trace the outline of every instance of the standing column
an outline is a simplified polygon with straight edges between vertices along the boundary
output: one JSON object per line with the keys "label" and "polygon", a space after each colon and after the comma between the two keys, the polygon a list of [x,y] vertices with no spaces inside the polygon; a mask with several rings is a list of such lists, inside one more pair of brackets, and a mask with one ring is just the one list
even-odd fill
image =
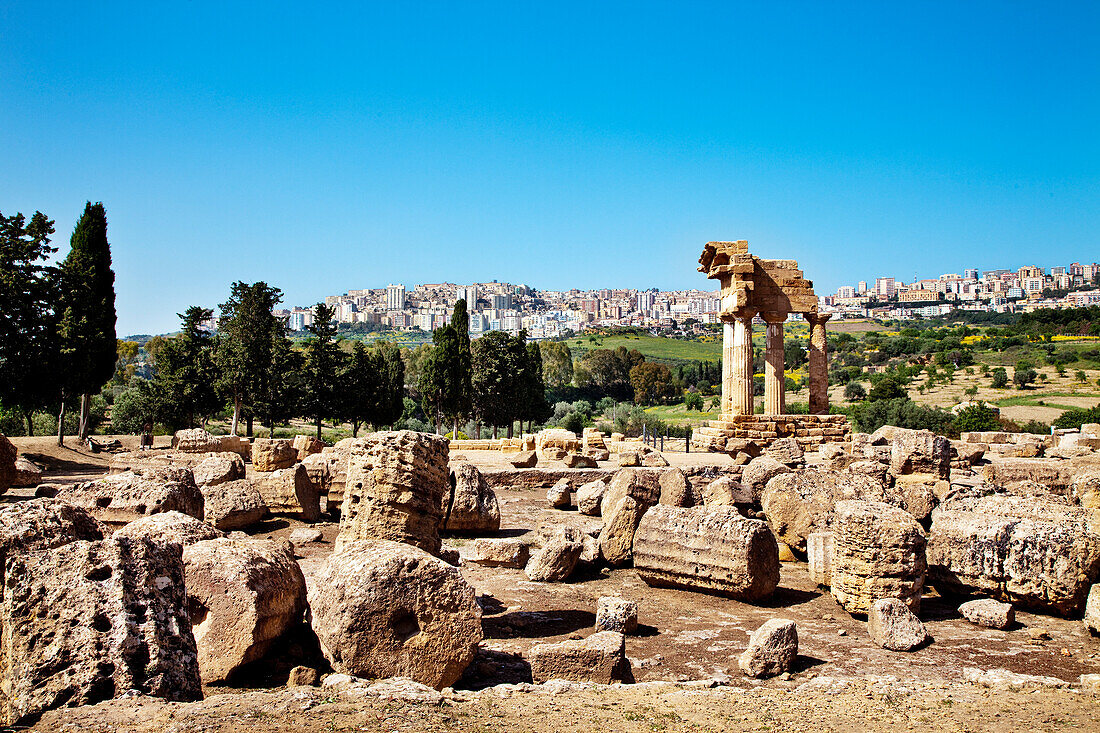
{"label": "standing column", "polygon": [[786,318],[785,314],[767,313],[762,315],[766,323],[765,382],[764,415],[782,415],[785,411],[784,334],[783,323]]}
{"label": "standing column", "polygon": [[806,314],[810,325],[809,374],[809,413],[814,414],[828,414],[829,410],[828,381],[828,364],[826,323],[832,315],[826,313]]}
{"label": "standing column", "polygon": [[733,327],[733,341],[732,358],[734,366],[732,388],[732,413],[738,415],[752,415],[754,411],[753,386],[753,363],[752,320],[755,312],[742,310],[737,312]]}
{"label": "standing column", "polygon": [[735,397],[734,390],[736,366],[735,349],[734,343],[735,335],[734,325],[730,322],[723,322],[722,378],[721,391],[721,418],[735,413],[734,408]]}

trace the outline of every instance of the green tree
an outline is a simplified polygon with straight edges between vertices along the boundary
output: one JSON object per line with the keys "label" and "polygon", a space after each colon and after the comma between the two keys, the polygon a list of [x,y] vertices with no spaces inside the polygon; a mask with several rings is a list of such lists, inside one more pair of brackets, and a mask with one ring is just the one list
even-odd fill
{"label": "green tree", "polygon": [[36,211],[28,224],[21,212],[7,218],[0,213],[0,315],[0,393],[0,404],[18,411],[27,424],[27,435],[34,435],[33,415],[35,411],[53,407],[57,396],[55,368],[57,364],[56,326],[53,307],[56,297],[56,271],[44,264],[57,249],[50,246],[50,235],[54,233],[53,221]]}
{"label": "green tree", "polygon": [[457,299],[448,326],[453,335],[453,342],[446,366],[447,378],[447,393],[444,399],[444,412],[451,418],[453,425],[453,434],[457,436],[459,420],[470,415],[472,398],[471,345],[469,334],[469,320],[466,301],[462,299]]}
{"label": "green tree", "polygon": [[544,341],[539,343],[543,368],[543,378],[545,386],[554,389],[560,389],[572,383],[573,377],[573,359],[570,349],[565,343]]}
{"label": "green tree", "polygon": [[222,405],[216,390],[216,370],[213,359],[213,337],[202,325],[212,317],[212,310],[192,305],[180,316],[182,324],[181,333],[165,342],[157,361],[157,370],[153,383],[154,410],[158,418],[173,429],[194,427],[199,422],[204,423]]}
{"label": "green tree", "polygon": [[516,373],[515,354],[511,337],[501,331],[492,331],[472,343],[472,378],[475,419],[493,427],[494,439],[500,426],[511,426],[517,414],[515,377]]}
{"label": "green tree", "polygon": [[1026,389],[1028,385],[1033,384],[1036,380],[1038,375],[1030,362],[1025,360],[1019,360],[1014,368],[1013,381],[1017,388],[1021,390]]}
{"label": "green tree", "polygon": [[376,404],[376,411],[371,421],[375,428],[396,423],[403,415],[405,408],[405,378],[404,365],[400,348],[394,343],[382,341],[377,348],[376,356],[380,372],[378,400]]}
{"label": "green tree", "polygon": [[252,434],[251,417],[254,413],[257,398],[268,393],[272,382],[275,378],[273,353],[279,340],[287,338],[285,322],[272,313],[282,300],[282,291],[261,281],[251,284],[238,281],[233,283],[229,299],[219,306],[220,314],[215,351],[215,361],[219,369],[219,389],[233,404],[233,414],[230,433],[236,435],[243,410],[249,415],[248,435]]}
{"label": "green tree", "polygon": [[689,410],[702,411],[703,407],[703,396],[698,392],[690,392],[685,395],[684,404],[686,409]]}
{"label": "green tree", "polygon": [[867,394],[865,388],[858,382],[852,381],[845,386],[844,395],[845,399],[851,402],[857,402],[866,398]]}
{"label": "green tree", "polygon": [[902,398],[907,398],[907,394],[897,378],[891,375],[887,375],[878,379],[873,385],[868,396],[868,401],[872,402]]}
{"label": "green tree", "polygon": [[998,389],[1007,387],[1008,383],[1008,378],[1006,369],[1003,367],[997,367],[992,370],[992,377],[991,386]]}
{"label": "green tree", "polygon": [[667,398],[671,395],[671,386],[672,376],[671,371],[666,365],[649,362],[643,362],[633,367],[629,372],[630,380],[634,393],[635,404],[644,405],[654,404]]}
{"label": "green tree", "polygon": [[352,424],[352,436],[356,438],[360,424],[373,421],[381,395],[381,359],[375,354],[370,352],[362,341],[355,341],[350,356],[344,360],[337,381],[340,417]]}
{"label": "green tree", "polygon": [[116,319],[114,281],[105,212],[102,203],[88,203],[71,236],[71,250],[60,266],[59,324],[60,356],[64,365],[58,435],[58,444],[63,444],[65,401],[70,396],[80,395],[80,419],[78,431],[81,439],[87,438],[90,396],[97,393],[112,377],[117,357]]}
{"label": "green tree", "polygon": [[337,375],[341,365],[342,353],[336,340],[337,325],[334,321],[335,310],[320,302],[313,309],[313,323],[305,328],[312,336],[306,343],[302,376],[303,384],[303,410],[315,423],[318,440],[322,437],[322,421],[327,418],[333,418],[338,411],[337,396]]}
{"label": "green tree", "polygon": [[529,432],[533,425],[545,421],[552,413],[552,408],[547,401],[541,348],[537,342],[526,343],[526,333],[524,329],[515,340],[518,349],[523,350],[522,354],[517,352],[516,358],[523,361],[523,368],[518,376],[521,408],[518,416],[521,423],[526,419]]}
{"label": "green tree", "polygon": [[1002,428],[998,414],[985,403],[965,407],[956,414],[954,422],[955,431],[963,432],[1001,431]]}

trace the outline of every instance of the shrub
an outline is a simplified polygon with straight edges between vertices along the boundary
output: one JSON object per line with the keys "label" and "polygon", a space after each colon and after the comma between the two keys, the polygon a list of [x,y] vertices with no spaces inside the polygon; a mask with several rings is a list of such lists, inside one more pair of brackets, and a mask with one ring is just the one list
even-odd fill
{"label": "shrub", "polygon": [[999,416],[988,406],[984,404],[971,406],[959,411],[956,415],[954,421],[954,428],[960,432],[1000,431],[1001,427]]}
{"label": "shrub", "polygon": [[691,410],[702,411],[703,407],[703,396],[697,392],[690,392],[685,396],[684,403],[686,409]]}
{"label": "shrub", "polygon": [[992,379],[991,386],[998,389],[1007,387],[1008,381],[1007,371],[1002,367],[997,367],[992,372]]}
{"label": "shrub", "polygon": [[867,395],[865,388],[858,382],[853,381],[847,384],[844,391],[844,396],[846,400],[854,402],[864,400]]}

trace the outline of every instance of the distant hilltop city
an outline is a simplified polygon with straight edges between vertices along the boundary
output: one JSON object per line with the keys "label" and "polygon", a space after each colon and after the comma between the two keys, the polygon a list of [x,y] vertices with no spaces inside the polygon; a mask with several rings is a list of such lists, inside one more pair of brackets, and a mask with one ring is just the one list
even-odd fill
{"label": "distant hilltop city", "polygon": [[[400,283],[325,297],[325,305],[334,308],[336,321],[349,324],[362,323],[381,330],[429,332],[446,324],[457,299],[465,299],[470,317],[471,335],[498,330],[517,334],[523,328],[531,339],[555,338],[597,327],[637,327],[649,329],[674,329],[719,322],[720,301],[718,292],[698,289],[665,291],[656,289],[536,290],[526,285],[492,281],[467,285],[448,283],[419,284],[410,290]],[[904,319],[945,315],[952,310],[1006,312],[1100,305],[1100,264],[1074,264],[1046,269],[1030,265],[1014,270],[964,270],[962,274],[948,273],[933,279],[919,279],[907,284],[890,276],[839,288],[834,295],[820,297],[821,309],[838,317]],[[312,308],[297,307],[276,312],[286,317],[291,331],[300,331],[313,322]]]}

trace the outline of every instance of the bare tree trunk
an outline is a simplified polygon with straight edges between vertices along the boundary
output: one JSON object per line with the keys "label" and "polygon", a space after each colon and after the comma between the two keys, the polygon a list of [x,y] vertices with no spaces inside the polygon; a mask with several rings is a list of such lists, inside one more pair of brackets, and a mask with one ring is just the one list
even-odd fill
{"label": "bare tree trunk", "polygon": [[78,425],[78,435],[81,440],[85,440],[88,435],[88,420],[90,399],[88,393],[82,393],[80,400],[80,411]]}
{"label": "bare tree trunk", "polygon": [[231,428],[231,435],[236,436],[240,417],[241,399],[239,394],[234,394],[234,409]]}
{"label": "bare tree trunk", "polygon": [[246,425],[246,431],[247,437],[253,437],[254,420],[254,416],[250,414],[247,418]]}
{"label": "bare tree trunk", "polygon": [[58,420],[58,440],[57,444],[59,447],[63,446],[65,409],[65,400],[63,395],[62,397]]}
{"label": "bare tree trunk", "polygon": [[24,415],[27,425],[27,434],[29,437],[33,437],[33,412],[29,410],[25,410]]}
{"label": "bare tree trunk", "polygon": [[316,420],[317,438],[319,440],[321,440],[322,432],[322,421],[319,415]]}
{"label": "bare tree trunk", "polygon": [[458,439],[458,419],[456,415],[453,419],[452,439]]}
{"label": "bare tree trunk", "polygon": [[508,426],[507,434],[507,438],[511,439],[514,435],[514,421],[510,420]]}

